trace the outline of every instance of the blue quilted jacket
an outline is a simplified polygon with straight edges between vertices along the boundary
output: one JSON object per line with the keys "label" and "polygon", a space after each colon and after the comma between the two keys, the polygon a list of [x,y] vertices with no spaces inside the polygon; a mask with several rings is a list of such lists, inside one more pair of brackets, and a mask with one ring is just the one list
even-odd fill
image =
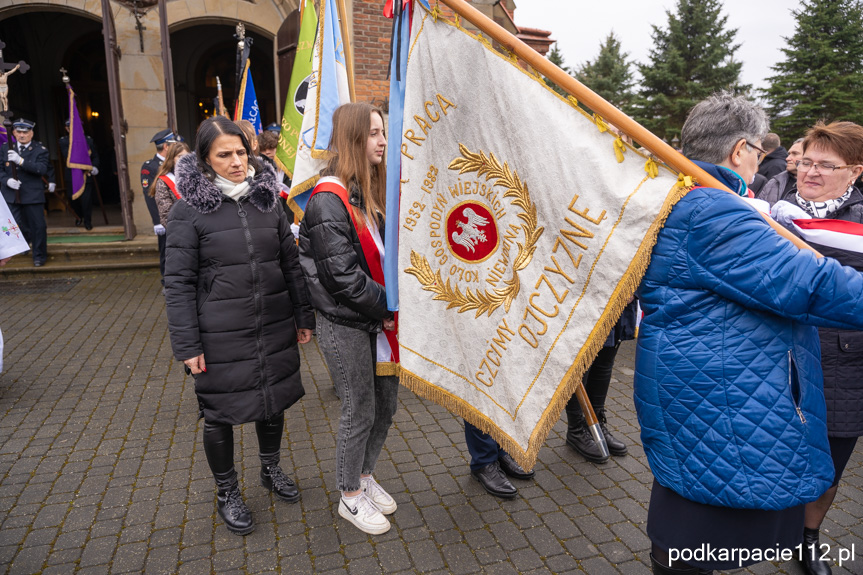
{"label": "blue quilted jacket", "polygon": [[[638,294],[645,313],[638,340],[634,391],[643,444],[653,473],[659,483],[692,501],[725,507],[759,509],[782,509],[815,500],[831,485],[833,470],[827,439],[817,325],[863,330],[863,275],[828,258],[818,259],[810,252],[799,250],[772,230],[759,214],[740,198],[721,190],[702,188],[691,191],[675,206],[659,236]],[[736,190],[740,179],[724,168],[707,164],[701,166]]]}

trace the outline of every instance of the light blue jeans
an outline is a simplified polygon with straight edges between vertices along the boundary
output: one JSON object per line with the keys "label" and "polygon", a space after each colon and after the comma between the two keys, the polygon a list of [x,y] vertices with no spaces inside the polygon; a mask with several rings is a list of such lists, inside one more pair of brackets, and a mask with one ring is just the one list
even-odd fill
{"label": "light blue jeans", "polygon": [[337,437],[336,456],[336,473],[337,487],[341,492],[359,491],[361,474],[372,474],[392,423],[393,416],[397,408],[398,378],[394,376],[375,376],[376,350],[376,334],[333,323],[318,312],[316,331],[319,345],[341,399],[341,412]]}

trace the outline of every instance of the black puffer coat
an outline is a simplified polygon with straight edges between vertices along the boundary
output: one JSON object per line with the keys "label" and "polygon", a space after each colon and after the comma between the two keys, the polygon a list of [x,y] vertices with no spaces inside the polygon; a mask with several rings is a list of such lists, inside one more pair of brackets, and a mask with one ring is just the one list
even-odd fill
{"label": "black puffer coat", "polygon": [[787,151],[784,147],[780,146],[767,154],[760,164],[757,172],[769,180],[787,169],[786,159],[788,155]]}
{"label": "black puffer coat", "polygon": [[[378,334],[382,329],[382,320],[392,318],[393,314],[387,308],[385,287],[373,280],[361,248],[360,242],[350,216],[342,200],[335,193],[321,192],[316,194],[309,200],[300,229],[299,247],[301,264],[308,288],[312,306],[320,313],[334,323]],[[349,194],[350,203],[362,210],[361,195],[354,187]],[[384,236],[383,222],[379,222],[380,235]]]}
{"label": "black puffer coat", "polygon": [[[828,435],[836,437],[854,437],[863,436],[863,332],[826,328],[819,328],[824,379],[824,391],[827,408],[827,423]],[[850,198],[837,211],[831,214],[831,218],[863,224],[863,194],[855,187]],[[834,258],[843,264],[863,272],[863,255],[853,252],[812,243],[812,246],[826,256]],[[782,195],[781,199],[796,205],[795,190],[791,190]]]}
{"label": "black puffer coat", "polygon": [[305,393],[300,379],[297,328],[314,329],[314,318],[299,265],[297,249],[284,212],[276,208],[278,190],[273,169],[265,165],[252,182],[248,194],[237,202],[227,197],[198,170],[194,153],[179,159],[176,170],[178,189],[183,199],[176,202],[168,216],[165,283],[168,320],[174,356],[181,361],[204,354],[207,371],[196,376],[195,385],[201,416],[208,421],[235,425],[270,418],[296,402]]}

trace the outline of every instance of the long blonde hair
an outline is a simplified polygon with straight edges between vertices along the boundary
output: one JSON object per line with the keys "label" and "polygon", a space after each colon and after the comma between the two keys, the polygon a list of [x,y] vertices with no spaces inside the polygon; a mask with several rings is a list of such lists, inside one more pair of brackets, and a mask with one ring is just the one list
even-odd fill
{"label": "long blonde hair", "polygon": [[376,222],[378,213],[385,218],[386,204],[386,171],[385,160],[375,166],[371,165],[365,152],[371,128],[371,113],[377,113],[383,121],[383,112],[378,108],[367,103],[349,103],[338,107],[333,116],[333,130],[329,144],[330,159],[325,172],[339,178],[349,190],[353,183],[359,188],[363,203],[364,211],[369,221]]}

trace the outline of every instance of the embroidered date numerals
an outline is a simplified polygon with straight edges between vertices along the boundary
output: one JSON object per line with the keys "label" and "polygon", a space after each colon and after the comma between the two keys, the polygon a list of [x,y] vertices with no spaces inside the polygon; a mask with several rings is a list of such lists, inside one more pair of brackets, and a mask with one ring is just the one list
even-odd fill
{"label": "embroidered date numerals", "polygon": [[[404,219],[403,227],[408,231],[414,231],[422,212],[426,207],[425,203],[418,201],[414,201],[408,211],[408,215]],[[437,180],[438,170],[434,165],[430,165],[428,171],[420,189],[426,194],[431,194]]]}

